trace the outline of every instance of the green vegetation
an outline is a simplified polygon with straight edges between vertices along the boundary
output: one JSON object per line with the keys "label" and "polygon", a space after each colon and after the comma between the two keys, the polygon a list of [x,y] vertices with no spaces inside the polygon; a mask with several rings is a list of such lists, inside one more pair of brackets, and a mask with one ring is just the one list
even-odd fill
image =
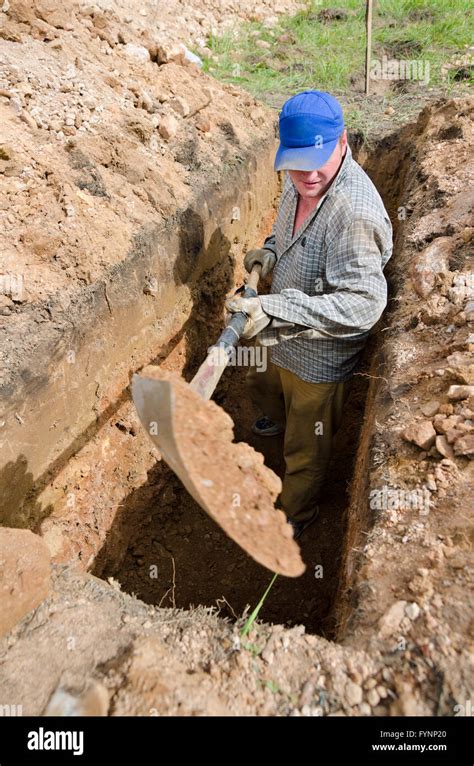
{"label": "green vegetation", "polygon": [[[240,25],[222,37],[209,39],[208,44],[214,56],[205,61],[205,70],[222,81],[235,83],[249,90],[255,97],[271,101],[271,96],[286,97],[304,89],[318,89],[346,95],[352,92],[362,93],[365,61],[365,0],[311,0],[305,10],[292,17],[281,17],[273,28],[256,21]],[[389,59],[416,61],[429,65],[429,82],[418,82],[412,84],[425,91],[429,88],[441,89],[453,95],[457,89],[465,88],[467,81],[472,80],[472,66],[454,67],[444,72],[442,68],[455,59],[467,59],[474,51],[468,47],[473,41],[473,14],[468,0],[374,0],[372,59],[382,60],[384,55]],[[360,116],[356,113],[351,121],[357,122]]]}

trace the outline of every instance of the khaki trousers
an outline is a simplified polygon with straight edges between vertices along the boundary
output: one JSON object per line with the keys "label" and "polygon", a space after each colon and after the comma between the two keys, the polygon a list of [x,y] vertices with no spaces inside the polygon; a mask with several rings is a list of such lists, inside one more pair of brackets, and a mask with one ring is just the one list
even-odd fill
{"label": "khaki trousers", "polygon": [[291,372],[274,364],[269,360],[265,372],[252,367],[247,374],[246,380],[251,398],[257,407],[274,422],[284,426],[284,449],[285,471],[281,493],[277,503],[289,517],[297,521],[309,520],[315,510],[330,459],[333,437],[340,425],[347,384],[341,382],[331,383],[312,383],[304,381]]}

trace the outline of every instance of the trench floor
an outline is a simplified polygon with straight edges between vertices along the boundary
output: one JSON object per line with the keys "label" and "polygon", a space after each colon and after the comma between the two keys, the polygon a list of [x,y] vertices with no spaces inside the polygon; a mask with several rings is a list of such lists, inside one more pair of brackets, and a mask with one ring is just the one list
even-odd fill
{"label": "trench floor", "polygon": [[[222,616],[234,619],[242,615],[248,605],[253,610],[271,579],[273,573],[255,562],[216,525],[196,503],[170,469],[160,461],[149,474],[147,483],[131,494],[122,510],[122,518],[127,518],[129,543],[126,554],[117,570],[109,561],[101,577],[113,576],[125,591],[148,603],[165,607],[173,606],[185,609],[199,604],[218,607]],[[264,621],[288,625],[305,624],[307,631],[333,638],[334,631],[332,606],[337,588],[345,533],[345,509],[363,415],[367,380],[361,375],[353,379],[346,404],[342,426],[335,439],[334,452],[324,491],[319,518],[306,532],[301,541],[302,555],[307,568],[300,578],[278,577],[259,615]],[[235,420],[235,441],[246,441],[263,454],[267,465],[282,478],[284,470],[282,437],[266,438],[252,435],[251,426],[258,413],[247,394],[245,383],[246,368],[228,367],[213,398]]]}

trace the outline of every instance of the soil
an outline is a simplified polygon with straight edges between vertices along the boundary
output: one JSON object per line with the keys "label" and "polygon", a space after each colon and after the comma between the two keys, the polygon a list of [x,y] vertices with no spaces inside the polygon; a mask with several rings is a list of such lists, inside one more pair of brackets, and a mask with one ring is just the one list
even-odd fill
{"label": "soil", "polygon": [[[273,217],[277,188],[270,185],[270,163],[258,165],[258,154],[272,157],[274,114],[238,89],[217,84],[190,63],[135,62],[126,44],[147,45],[139,23],[126,24],[131,39],[119,40],[122,10],[91,13],[78,6],[56,11],[45,2],[27,5],[11,2],[0,29],[7,93],[0,91],[2,120],[0,201],[5,275],[27,273],[24,294],[3,290],[1,342],[5,391],[11,404],[5,422],[10,463],[4,471],[4,519],[9,536],[7,572],[15,572],[12,534],[29,527],[51,563],[52,583],[27,581],[18,565],[18,600],[25,591],[25,614],[0,640],[0,704],[22,706],[24,715],[61,714],[73,703],[81,713],[108,715],[466,715],[472,684],[470,595],[472,591],[472,356],[473,285],[472,278],[472,98],[445,99],[426,105],[415,122],[375,138],[368,147],[355,139],[354,153],[379,188],[395,227],[395,250],[387,271],[390,284],[389,308],[368,343],[364,367],[354,379],[324,493],[320,517],[301,539],[301,556],[307,570],[299,577],[278,577],[250,634],[244,639],[239,631],[270,581],[269,570],[246,555],[197,504],[155,451],[132,405],[128,386],[130,374],[151,363],[190,382],[223,324],[223,299],[243,280],[242,251],[262,241]],[[255,413],[245,393],[244,369],[228,367],[210,404],[200,411],[206,431],[218,413],[223,432],[245,442],[265,457],[259,468],[275,488],[282,475],[281,440],[250,435]],[[69,320],[90,355],[94,349],[81,309],[100,295],[112,326],[86,365],[78,362],[62,384],[54,351]],[[81,82],[89,83],[94,101],[79,128],[67,113],[86,101]],[[176,137],[166,139],[152,124],[154,114],[178,121]],[[87,316],[100,339],[104,320],[98,311]],[[193,122],[204,109],[210,127],[203,131]],[[51,399],[51,387],[59,376],[64,396]],[[248,228],[238,222],[235,200],[239,200]],[[220,473],[215,455],[209,451],[208,469]],[[38,410],[48,427],[34,431]],[[166,240],[178,219],[180,235]],[[155,231],[146,238],[143,230],[157,221]],[[99,368],[109,385],[96,384]],[[154,257],[162,271],[148,269]]]}

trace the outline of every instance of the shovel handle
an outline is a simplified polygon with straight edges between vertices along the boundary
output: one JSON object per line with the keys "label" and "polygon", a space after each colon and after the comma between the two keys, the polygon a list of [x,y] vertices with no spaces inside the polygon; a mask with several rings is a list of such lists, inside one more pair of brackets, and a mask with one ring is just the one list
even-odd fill
{"label": "shovel handle", "polygon": [[[214,345],[218,347],[222,347],[229,350],[237,345],[244,330],[247,320],[247,315],[243,312],[234,312],[226,327],[223,331]],[[255,264],[251,271],[244,289],[242,293],[243,298],[258,297],[257,288],[262,267],[261,264]]]}
{"label": "shovel handle", "polygon": [[[208,351],[208,355],[189,384],[203,399],[210,399],[223,373],[229,362],[233,348],[236,347],[244,330],[248,318],[244,312],[233,312],[230,320],[216,342]],[[261,271],[261,264],[256,264],[252,269],[244,289],[236,291],[245,298],[257,297],[257,287]],[[216,349],[220,350],[216,359]]]}

